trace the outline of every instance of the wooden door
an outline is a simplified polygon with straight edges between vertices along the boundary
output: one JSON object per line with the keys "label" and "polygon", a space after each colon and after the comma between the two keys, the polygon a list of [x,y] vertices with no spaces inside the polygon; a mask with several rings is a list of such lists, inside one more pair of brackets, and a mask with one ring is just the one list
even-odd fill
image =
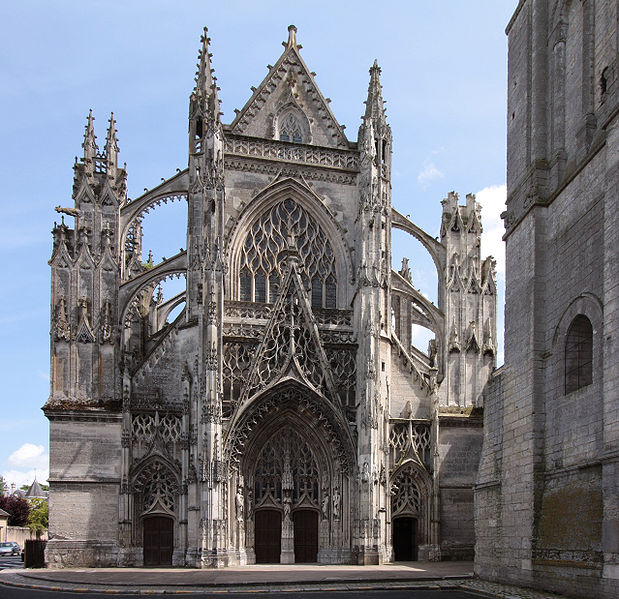
{"label": "wooden door", "polygon": [[281,513],[276,510],[260,510],[255,512],[255,543],[256,563],[279,563],[281,551]]}
{"label": "wooden door", "polygon": [[393,539],[394,561],[411,561],[417,559],[416,530],[417,520],[411,517],[399,517],[394,519],[393,524]]}
{"label": "wooden door", "polygon": [[318,545],[318,513],[313,510],[298,510],[293,513],[294,533],[294,541],[295,563],[313,563],[317,562]]}
{"label": "wooden door", "polygon": [[160,516],[153,516],[143,519],[144,543],[144,566],[151,566],[172,565],[173,541],[173,522],[172,518]]}

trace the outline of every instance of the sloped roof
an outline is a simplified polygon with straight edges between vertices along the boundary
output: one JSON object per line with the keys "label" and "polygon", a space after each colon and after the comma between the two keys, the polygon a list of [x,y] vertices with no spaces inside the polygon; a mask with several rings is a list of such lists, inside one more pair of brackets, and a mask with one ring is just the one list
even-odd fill
{"label": "sloped roof", "polygon": [[35,479],[29,488],[25,495],[26,498],[43,498],[46,496],[45,493],[40,486],[38,482],[35,477]]}
{"label": "sloped roof", "polygon": [[5,511],[4,510],[0,508],[0,517],[10,517],[10,514]]}
{"label": "sloped roof", "polygon": [[230,131],[237,134],[268,138],[274,135],[273,124],[280,112],[297,108],[308,119],[311,131],[311,143],[329,147],[349,147],[349,143],[344,133],[343,128],[337,121],[330,108],[328,103],[316,84],[314,78],[314,73],[310,72],[299,53],[300,46],[296,43],[296,28],[292,24],[289,28],[289,38],[284,51],[274,66],[269,68],[269,72],[258,88],[253,88],[253,94],[229,126]]}

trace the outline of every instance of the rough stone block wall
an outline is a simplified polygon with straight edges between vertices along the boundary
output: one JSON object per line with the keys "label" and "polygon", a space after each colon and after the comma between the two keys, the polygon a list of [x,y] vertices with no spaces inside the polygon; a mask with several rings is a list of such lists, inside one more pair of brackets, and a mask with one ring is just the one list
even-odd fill
{"label": "rough stone block wall", "polygon": [[[485,577],[562,592],[570,596],[603,598],[618,596],[619,509],[616,474],[618,427],[617,394],[617,295],[618,155],[616,70],[611,69],[603,92],[600,77],[605,68],[617,64],[617,3],[610,0],[548,3],[542,0],[521,0],[509,25],[508,176],[506,271],[506,360],[500,388],[491,386],[487,393],[485,423],[487,433],[476,491],[476,573]],[[565,390],[565,345],[568,327],[578,313],[587,316],[593,327],[593,382],[566,395]]]}
{"label": "rough stone block wall", "polygon": [[49,531],[50,541],[46,550],[48,564],[59,566],[83,565],[99,563],[93,551],[105,556],[109,554],[106,548],[94,550],[90,545],[100,543],[115,545],[118,532],[118,497],[120,481],[121,441],[120,415],[110,414],[98,419],[96,414],[73,413],[70,420],[52,419],[50,423],[50,452],[52,456],[50,475],[49,515]]}
{"label": "rough stone block wall", "polygon": [[119,485],[111,483],[88,483],[73,482],[69,483],[55,483],[50,498],[50,538],[56,540],[69,540],[73,539],[115,542],[117,537],[118,527],[118,495]]}
{"label": "rough stone block wall", "polygon": [[441,459],[440,473],[441,529],[441,554],[443,559],[473,559],[475,536],[474,525],[473,487],[477,473],[480,457],[483,433],[479,422],[471,421],[468,426],[463,422],[454,421],[441,423],[439,452]]}

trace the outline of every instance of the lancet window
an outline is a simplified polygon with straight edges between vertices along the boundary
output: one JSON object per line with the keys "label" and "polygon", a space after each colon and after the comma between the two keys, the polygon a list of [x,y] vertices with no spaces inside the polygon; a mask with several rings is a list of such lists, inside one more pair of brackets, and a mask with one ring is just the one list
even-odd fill
{"label": "lancet window", "polygon": [[568,330],[567,334],[565,350],[565,395],[592,383],[593,365],[593,329],[591,323],[587,317],[581,314],[574,318]]}
{"label": "lancet window", "polygon": [[279,134],[279,139],[282,141],[291,141],[295,143],[302,143],[303,141],[302,130],[297,119],[294,114],[290,113],[280,119]]}
{"label": "lancet window", "polygon": [[248,233],[242,249],[239,270],[239,300],[263,303],[272,303],[276,301],[281,282],[284,250],[294,250],[298,251],[300,273],[306,288],[310,293],[312,306],[316,308],[336,308],[337,284],[334,253],[330,242],[320,226],[303,207],[290,197],[273,206],[256,221]]}

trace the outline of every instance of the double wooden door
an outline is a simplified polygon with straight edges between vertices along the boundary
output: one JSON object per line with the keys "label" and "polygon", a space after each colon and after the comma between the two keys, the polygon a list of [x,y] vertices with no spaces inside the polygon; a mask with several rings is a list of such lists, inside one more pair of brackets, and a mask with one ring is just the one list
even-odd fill
{"label": "double wooden door", "polygon": [[[255,516],[255,543],[256,563],[280,563],[281,550],[282,518],[281,512],[277,510],[265,509],[256,511]],[[313,563],[317,562],[318,544],[318,513],[313,510],[296,510],[293,515],[295,563]]]}

